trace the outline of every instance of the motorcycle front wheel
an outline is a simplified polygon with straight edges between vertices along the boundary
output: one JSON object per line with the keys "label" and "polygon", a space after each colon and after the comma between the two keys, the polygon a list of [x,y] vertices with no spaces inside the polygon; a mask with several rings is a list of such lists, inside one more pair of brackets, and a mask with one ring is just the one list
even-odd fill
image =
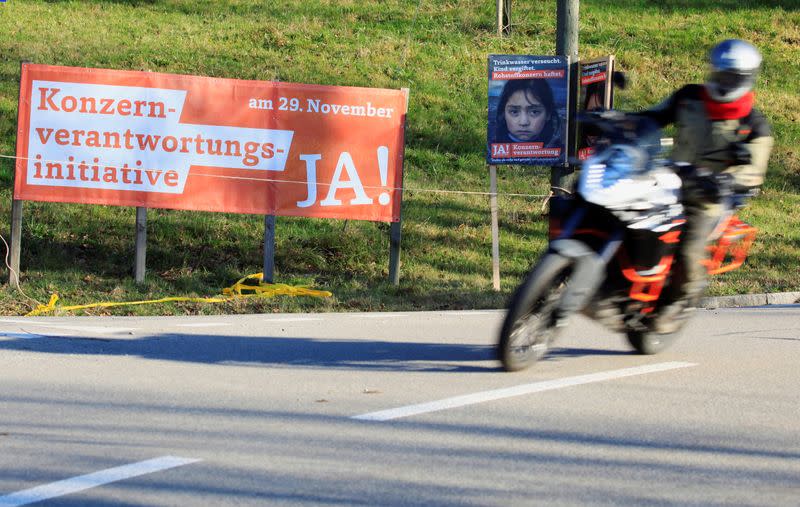
{"label": "motorcycle front wheel", "polygon": [[555,337],[559,329],[556,325],[558,304],[567,284],[573,268],[573,260],[555,253],[549,253],[542,257],[513,295],[501,331],[497,348],[497,355],[506,371],[519,371],[530,367],[547,352],[549,344]]}
{"label": "motorcycle front wheel", "polygon": [[628,340],[631,345],[639,354],[646,355],[651,355],[659,353],[671,345],[677,337],[678,332],[666,334],[660,334],[649,331],[649,332],[629,330],[626,334]]}

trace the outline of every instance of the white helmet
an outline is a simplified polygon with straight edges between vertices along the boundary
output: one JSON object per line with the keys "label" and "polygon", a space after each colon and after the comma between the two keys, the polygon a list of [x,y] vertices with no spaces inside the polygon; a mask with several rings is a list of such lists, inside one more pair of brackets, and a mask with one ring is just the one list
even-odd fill
{"label": "white helmet", "polygon": [[711,98],[719,102],[731,102],[740,98],[753,88],[762,61],[762,57],[758,50],[751,44],[745,41],[737,39],[730,39],[722,42],[713,47],[709,54],[710,72],[705,85],[707,91]]}

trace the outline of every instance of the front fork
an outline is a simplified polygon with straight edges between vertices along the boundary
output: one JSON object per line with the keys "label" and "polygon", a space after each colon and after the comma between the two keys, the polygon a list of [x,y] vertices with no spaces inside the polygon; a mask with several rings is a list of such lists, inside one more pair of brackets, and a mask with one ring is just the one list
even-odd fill
{"label": "front fork", "polygon": [[580,311],[590,302],[606,275],[606,266],[622,244],[623,230],[619,228],[611,233],[602,246],[597,251],[584,242],[571,238],[586,212],[586,208],[579,208],[570,216],[558,237],[550,243],[549,249],[553,252],[573,260],[574,269],[570,280],[560,300],[556,320],[556,326],[565,326],[570,315]]}

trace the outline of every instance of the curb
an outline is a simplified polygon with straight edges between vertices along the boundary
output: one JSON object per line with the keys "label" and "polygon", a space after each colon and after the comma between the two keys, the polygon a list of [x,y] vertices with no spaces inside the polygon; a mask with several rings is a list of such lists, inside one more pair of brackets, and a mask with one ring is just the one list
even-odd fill
{"label": "curb", "polygon": [[751,307],[771,305],[788,305],[800,303],[800,292],[786,292],[782,293],[760,294],[735,295],[731,296],[705,297],[700,300],[698,307],[707,309],[728,308]]}

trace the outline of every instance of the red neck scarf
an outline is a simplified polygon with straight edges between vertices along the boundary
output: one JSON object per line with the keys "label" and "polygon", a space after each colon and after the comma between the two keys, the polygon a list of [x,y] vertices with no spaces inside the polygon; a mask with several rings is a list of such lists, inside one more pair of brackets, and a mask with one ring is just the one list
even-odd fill
{"label": "red neck scarf", "polygon": [[702,97],[706,112],[712,120],[723,120],[738,119],[746,117],[751,111],[754,103],[754,93],[751,91],[739,98],[731,102],[724,103],[715,101],[708,94],[704,87],[702,90]]}

